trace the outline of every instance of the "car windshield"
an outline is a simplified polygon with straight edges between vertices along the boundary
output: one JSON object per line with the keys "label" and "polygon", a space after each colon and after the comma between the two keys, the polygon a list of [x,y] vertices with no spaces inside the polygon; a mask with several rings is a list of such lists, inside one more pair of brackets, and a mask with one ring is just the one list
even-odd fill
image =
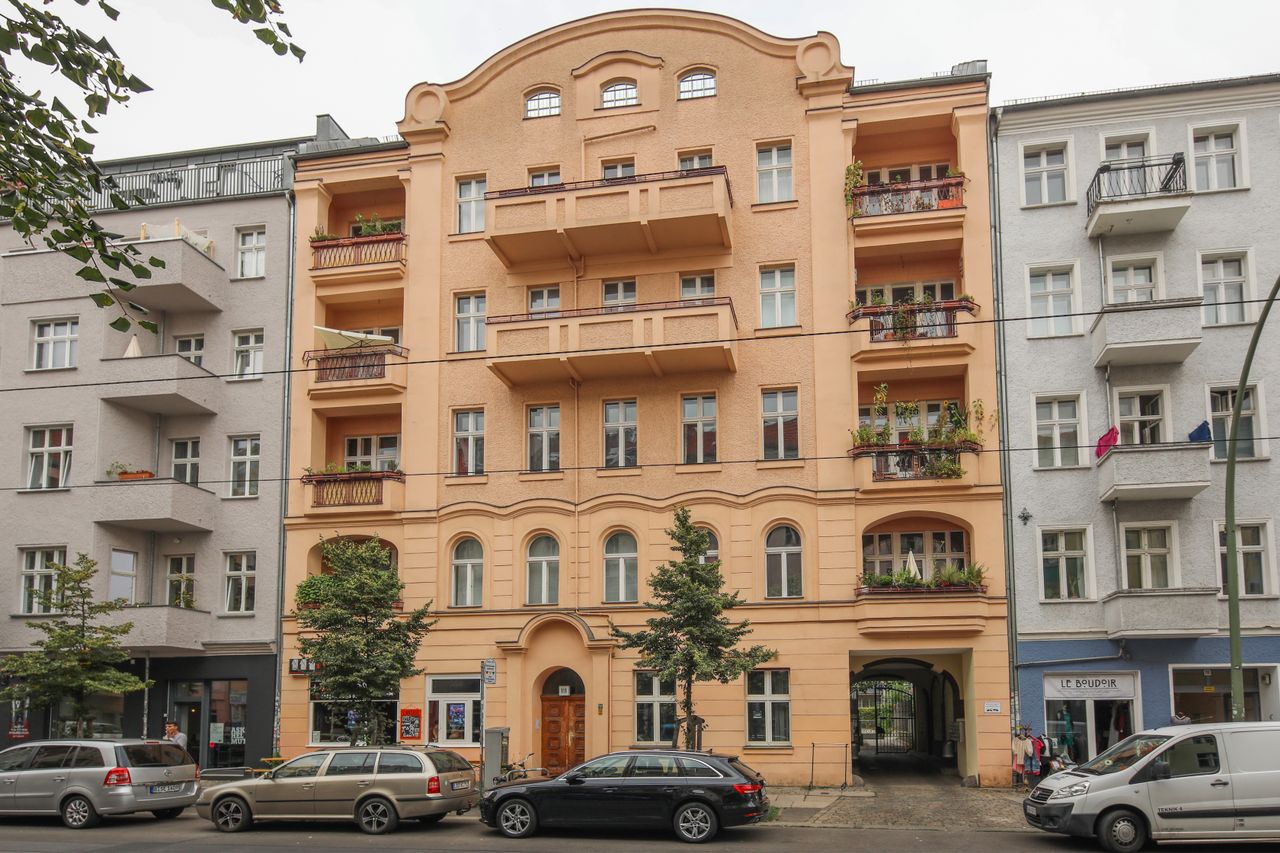
{"label": "car windshield", "polygon": [[1092,775],[1105,775],[1127,770],[1169,739],[1169,735],[1137,734],[1125,739],[1093,759],[1078,766],[1075,770]]}

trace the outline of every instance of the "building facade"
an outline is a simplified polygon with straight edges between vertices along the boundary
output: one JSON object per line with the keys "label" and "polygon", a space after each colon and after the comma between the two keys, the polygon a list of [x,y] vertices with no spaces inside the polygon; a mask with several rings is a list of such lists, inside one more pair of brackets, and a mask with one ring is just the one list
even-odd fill
{"label": "building facade", "polygon": [[[1015,103],[994,111],[1001,277],[1010,537],[1016,581],[1020,720],[1052,738],[1056,750],[1081,761],[1137,729],[1167,724],[1175,713],[1201,723],[1229,719],[1230,697],[1225,589],[1224,484],[1227,429],[1243,358],[1262,300],[1280,270],[1280,256],[1269,236],[1280,216],[1280,76],[1268,76]],[[1270,387],[1280,378],[1275,327],[1263,335],[1243,407],[1236,491],[1247,718],[1274,719],[1280,712],[1280,611],[1275,557],[1276,489],[1268,428],[1280,415]]]}
{"label": "building facade", "polygon": [[[697,712],[708,722],[703,746],[743,753],[776,784],[839,783],[867,752],[914,750],[985,784],[1009,783],[1009,679],[998,437],[972,413],[995,408],[995,332],[989,323],[969,322],[993,311],[986,148],[987,76],[977,65],[915,82],[855,86],[833,36],[779,39],[725,17],[679,11],[610,13],[550,28],[502,50],[459,81],[413,87],[396,139],[324,142],[301,152],[296,169],[298,274],[293,319],[292,387],[282,655],[281,750],[286,756],[344,738],[346,722],[313,695],[298,649],[292,590],[310,573],[322,572],[321,538],[378,537],[394,549],[408,608],[430,603],[439,619],[418,657],[424,671],[391,696],[402,740],[447,744],[476,759],[482,728],[509,727],[511,754],[554,770],[612,749],[663,743],[675,721],[675,693],[615,646],[608,627],[641,625],[650,571],[671,553],[665,530],[679,504],[710,531],[728,588],[742,593],[752,641],[778,650],[777,659],[734,683],[698,685]],[[906,710],[888,738],[853,710],[861,687],[890,680],[903,686]],[[972,584],[922,584],[978,563],[987,571]]]}
{"label": "building facade", "polygon": [[[102,168],[121,191],[142,198],[146,208],[112,213],[104,196],[99,222],[164,265],[127,294],[133,313],[159,323],[157,335],[136,327],[123,334],[110,326],[117,310],[96,307],[74,261],[58,253],[28,248],[6,228],[0,266],[0,381],[4,389],[0,433],[12,469],[0,499],[6,520],[0,539],[11,567],[8,617],[0,628],[0,649],[18,652],[38,635],[28,625],[45,615],[36,592],[52,587],[49,564],[74,561],[81,552],[97,561],[96,594],[130,602],[117,621],[130,621],[128,669],[155,683],[147,692],[96,699],[95,734],[160,737],[165,719],[175,720],[188,737],[188,748],[202,767],[245,766],[273,753],[280,565],[286,345],[292,241],[289,156],[302,139],[104,163]],[[65,734],[66,709],[5,709],[7,740]]]}

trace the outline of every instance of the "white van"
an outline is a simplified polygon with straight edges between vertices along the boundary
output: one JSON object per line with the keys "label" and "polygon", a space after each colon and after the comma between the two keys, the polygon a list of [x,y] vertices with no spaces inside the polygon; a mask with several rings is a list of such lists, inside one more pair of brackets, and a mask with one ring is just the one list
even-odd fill
{"label": "white van", "polygon": [[1086,763],[1044,779],[1024,801],[1024,815],[1029,824],[1043,830],[1097,839],[1103,848],[1114,853],[1131,853],[1142,849],[1150,839],[1188,841],[1199,840],[1280,841],[1280,722],[1182,725],[1135,733]]}

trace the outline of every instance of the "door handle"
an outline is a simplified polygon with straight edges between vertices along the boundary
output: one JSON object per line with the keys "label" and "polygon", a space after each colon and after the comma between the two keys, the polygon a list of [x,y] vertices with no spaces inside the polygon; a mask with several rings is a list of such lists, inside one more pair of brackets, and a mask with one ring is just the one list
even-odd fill
{"label": "door handle", "polygon": [[1225,787],[1229,785],[1229,783],[1227,780],[1219,779],[1214,779],[1210,784],[1211,787]]}
{"label": "door handle", "polygon": [[53,777],[51,781],[56,782],[61,782],[66,781],[66,777]]}
{"label": "door handle", "polygon": [[2,780],[5,785],[11,785],[16,783],[16,779],[12,778]]}
{"label": "door handle", "polygon": [[299,786],[304,790],[309,790],[314,788],[314,783],[306,783]]}
{"label": "door handle", "polygon": [[609,787],[605,787],[601,789],[602,793],[613,793],[617,792],[618,788],[611,786]]}
{"label": "door handle", "polygon": [[669,786],[662,789],[663,793],[674,793],[677,789],[673,786]]}
{"label": "door handle", "polygon": [[357,783],[358,787],[363,788],[368,786],[372,783],[368,781],[362,781]]}

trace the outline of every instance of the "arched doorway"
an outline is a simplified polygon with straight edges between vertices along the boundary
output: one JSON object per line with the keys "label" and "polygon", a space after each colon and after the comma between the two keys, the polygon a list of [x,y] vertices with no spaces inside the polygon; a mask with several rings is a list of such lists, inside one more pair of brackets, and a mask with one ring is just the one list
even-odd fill
{"label": "arched doorway", "polygon": [[556,775],[585,760],[586,735],[585,690],[582,678],[573,669],[561,668],[550,673],[543,682],[541,693],[541,715],[540,720],[542,764],[550,774]]}
{"label": "arched doorway", "polygon": [[935,774],[956,767],[957,719],[963,719],[963,705],[956,680],[946,669],[924,660],[903,657],[870,661],[851,673],[851,701],[854,772],[864,775],[879,773],[920,773]]}

